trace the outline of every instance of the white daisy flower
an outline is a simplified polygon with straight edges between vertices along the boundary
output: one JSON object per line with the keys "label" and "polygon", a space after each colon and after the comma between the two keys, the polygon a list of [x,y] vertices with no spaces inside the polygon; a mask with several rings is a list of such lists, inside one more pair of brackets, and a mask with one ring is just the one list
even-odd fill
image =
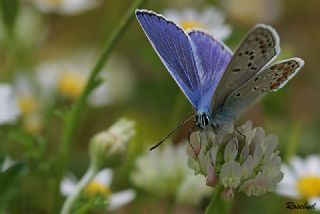
{"label": "white daisy flower", "polygon": [[[111,183],[112,179],[112,174],[113,174],[111,169],[104,169],[99,172],[83,191],[89,196],[93,196],[99,193],[105,196],[109,201],[107,209],[109,210],[115,210],[131,202],[135,197],[135,190],[129,189],[113,193],[110,188]],[[66,197],[74,192],[78,181],[71,173],[63,179],[61,183],[60,190],[61,194]]]}
{"label": "white daisy flower", "polygon": [[26,75],[24,71],[24,73],[19,73],[15,76],[14,83],[14,87],[16,94],[17,102],[19,110],[21,113],[22,123],[25,129],[30,132],[35,133],[39,133],[42,129],[42,118],[41,114],[44,107],[47,103],[43,96],[42,91],[37,86],[33,80],[31,75]]}
{"label": "white daisy flower", "polygon": [[277,193],[291,198],[302,199],[307,199],[310,205],[315,204],[316,209],[320,210],[320,156],[312,155],[303,160],[299,157],[293,157],[290,161],[288,165],[282,165],[281,170],[284,174],[284,177],[277,187]]}
{"label": "white daisy flower", "polygon": [[30,1],[41,11],[47,13],[56,13],[62,15],[71,15],[83,12],[84,11],[91,9],[99,5],[102,2],[99,0],[28,0]]}
{"label": "white daisy flower", "polygon": [[[67,98],[74,100],[80,96],[84,88],[90,72],[93,66],[90,62],[94,61],[92,56],[94,54],[82,53],[74,57],[68,59],[45,62],[39,65],[37,69],[37,75],[38,81],[44,93],[49,94],[55,92]],[[91,106],[103,106],[116,101],[120,101],[126,99],[131,94],[133,87],[134,79],[128,65],[122,60],[113,57],[108,62],[105,68],[101,72],[99,77],[102,79],[103,83],[98,86],[90,95],[88,101]]]}
{"label": "white daisy flower", "polygon": [[16,95],[15,95],[13,87],[8,84],[0,84],[0,104],[1,102],[0,109],[0,125],[13,123],[16,121],[20,114],[20,109],[19,111]]}
{"label": "white daisy flower", "polygon": [[227,39],[230,35],[232,30],[230,26],[224,23],[225,19],[224,14],[220,11],[213,7],[205,8],[201,13],[191,8],[180,11],[172,9],[165,10],[163,13],[164,16],[170,20],[176,23],[186,30],[193,28],[200,28],[204,29],[218,39],[223,40]]}
{"label": "white daisy flower", "polygon": [[148,152],[139,157],[136,162],[136,168],[131,175],[131,180],[136,186],[160,197],[171,197],[175,198],[177,202],[181,204],[198,205],[204,197],[211,193],[212,188],[206,186],[206,179],[202,176],[195,176],[192,170],[188,168],[186,150],[185,144],[181,144],[177,146],[173,146],[169,143],[152,152]]}

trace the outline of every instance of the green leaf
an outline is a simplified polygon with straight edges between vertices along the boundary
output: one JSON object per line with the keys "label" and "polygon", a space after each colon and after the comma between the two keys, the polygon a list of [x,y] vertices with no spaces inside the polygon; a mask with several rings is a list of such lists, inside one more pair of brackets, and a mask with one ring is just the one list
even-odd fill
{"label": "green leaf", "polygon": [[19,7],[19,0],[0,0],[0,6],[2,18],[2,20],[9,36],[11,37],[13,36],[16,19],[18,13]]}
{"label": "green leaf", "polygon": [[0,186],[1,192],[0,197],[0,201],[2,201],[6,198],[7,198],[10,193],[17,187],[19,186],[18,183],[22,177],[26,175],[27,171],[27,167],[25,163],[19,162],[18,162],[2,172],[0,172]]}

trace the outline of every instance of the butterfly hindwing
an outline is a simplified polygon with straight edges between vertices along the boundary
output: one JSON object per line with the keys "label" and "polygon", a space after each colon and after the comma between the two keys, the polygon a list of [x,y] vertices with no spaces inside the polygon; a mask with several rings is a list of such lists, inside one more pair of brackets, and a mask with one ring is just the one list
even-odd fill
{"label": "butterfly hindwing", "polygon": [[[246,107],[254,102],[258,98],[264,94],[271,91],[275,91],[284,86],[300,69],[303,66],[304,62],[301,58],[293,58],[278,62],[275,64],[266,68],[254,76],[242,86],[234,91],[227,99],[224,105],[221,110],[221,115],[226,116],[226,115],[232,119],[233,119]],[[217,116],[216,120],[225,120],[222,118],[218,118],[221,116]]]}
{"label": "butterfly hindwing", "polygon": [[172,22],[167,20],[162,16],[150,11],[144,10],[136,10],[136,16],[145,33],[164,64],[181,89],[195,108],[199,107],[200,91],[200,81],[198,75],[198,70],[192,48],[188,37],[182,29]]}
{"label": "butterfly hindwing", "polygon": [[207,33],[201,30],[192,30],[188,32],[188,34],[193,48],[195,53],[196,60],[198,63],[198,73],[201,89],[200,108],[209,108],[204,110],[209,112],[213,94],[226,68],[230,61],[232,54],[230,50],[226,47],[222,43],[215,39]]}
{"label": "butterfly hindwing", "polygon": [[213,111],[217,111],[224,103],[229,95],[242,85],[262,69],[268,65],[280,52],[279,39],[278,35],[272,27],[265,25],[260,24],[255,27],[246,37],[240,45],[236,51],[221,80],[216,91],[213,102]]}

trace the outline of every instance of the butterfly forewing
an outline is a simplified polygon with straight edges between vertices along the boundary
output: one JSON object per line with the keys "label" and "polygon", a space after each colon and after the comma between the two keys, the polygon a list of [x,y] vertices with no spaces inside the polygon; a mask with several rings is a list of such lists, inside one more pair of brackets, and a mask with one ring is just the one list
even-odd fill
{"label": "butterfly forewing", "polygon": [[285,85],[299,70],[304,64],[303,60],[296,58],[285,60],[277,63],[263,70],[254,76],[242,86],[234,91],[227,99],[224,105],[221,110],[223,116],[228,112],[229,116],[234,119],[245,107],[249,105],[262,95],[266,93],[271,91],[275,91]]}
{"label": "butterfly forewing", "polygon": [[230,61],[231,56],[231,52],[227,50],[222,43],[219,42],[203,31],[195,30],[190,31],[187,33],[173,22],[169,21],[162,16],[150,11],[142,10],[137,10],[136,13],[138,20],[154,48],[170,73],[197,111],[205,111],[209,113],[212,97],[222,75]]}
{"label": "butterfly forewing", "polygon": [[144,10],[137,10],[136,13],[137,18],[149,40],[169,72],[192,104],[195,108],[199,105],[200,91],[200,86],[196,62],[194,56],[188,37],[183,30],[172,22],[167,20],[162,16],[150,11]]}
{"label": "butterfly forewing", "polygon": [[264,25],[257,25],[247,36],[240,45],[236,51],[221,80],[216,91],[213,102],[213,111],[218,111],[220,107],[224,105],[224,103],[229,95],[242,85],[267,65],[278,55],[280,51],[279,42],[279,38],[276,32],[271,27]]}

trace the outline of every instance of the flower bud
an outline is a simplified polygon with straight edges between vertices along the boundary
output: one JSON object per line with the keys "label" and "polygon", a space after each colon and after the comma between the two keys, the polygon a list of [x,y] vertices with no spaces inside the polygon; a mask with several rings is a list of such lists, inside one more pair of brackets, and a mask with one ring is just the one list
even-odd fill
{"label": "flower bud", "polygon": [[99,133],[92,137],[90,144],[89,152],[91,159],[95,165],[99,168],[109,167],[121,164],[125,156],[127,149],[127,145],[135,133],[134,126],[134,122],[124,118],[120,119],[113,125],[107,130]]}

